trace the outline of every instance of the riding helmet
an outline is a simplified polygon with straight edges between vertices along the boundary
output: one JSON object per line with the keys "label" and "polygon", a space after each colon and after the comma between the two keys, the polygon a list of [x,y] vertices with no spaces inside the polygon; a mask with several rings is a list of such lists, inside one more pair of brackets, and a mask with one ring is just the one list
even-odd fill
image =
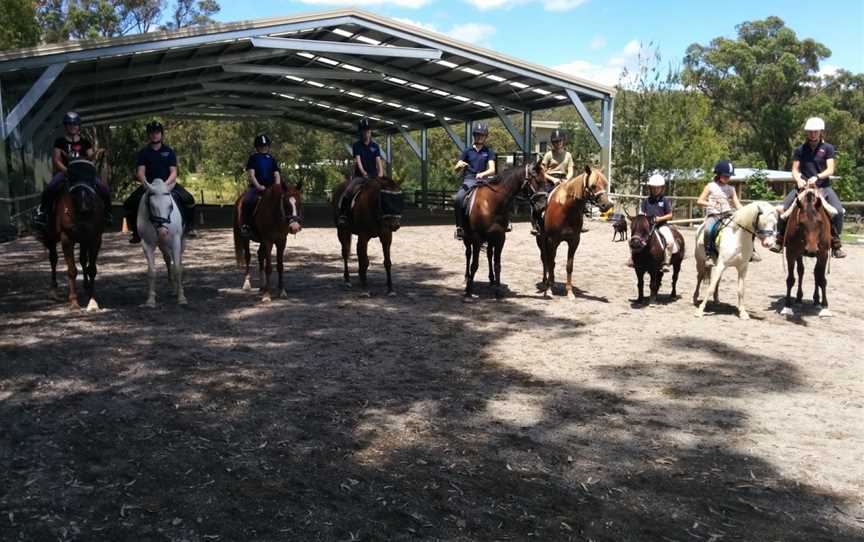
{"label": "riding helmet", "polygon": [[734,175],[734,168],[731,162],[724,159],[717,162],[714,168],[714,174],[721,176],[726,176],[730,177]]}
{"label": "riding helmet", "polygon": [[359,121],[358,126],[358,131],[361,133],[365,131],[366,130],[372,130],[372,125],[369,119],[367,118],[363,118]]}
{"label": "riding helmet", "polygon": [[161,133],[164,131],[161,123],[157,121],[152,121],[146,125],[146,130],[148,134],[156,133],[157,132]]}
{"label": "riding helmet", "polygon": [[479,122],[474,124],[472,132],[472,135],[488,135],[489,131],[488,124],[481,122]]}
{"label": "riding helmet", "polygon": [[661,187],[665,186],[665,178],[660,174],[655,173],[649,177],[647,182],[647,186],[651,187],[652,186],[657,186]]}
{"label": "riding helmet", "polygon": [[566,133],[563,131],[559,129],[554,129],[556,130],[553,130],[550,136],[550,140],[551,142],[560,141],[565,141],[566,139]]}
{"label": "riding helmet", "polygon": [[254,147],[258,148],[260,147],[271,146],[272,140],[265,134],[261,134],[256,136],[254,140]]}
{"label": "riding helmet", "polygon": [[73,111],[65,113],[63,120],[63,125],[81,125],[81,119],[78,113]]}
{"label": "riding helmet", "polygon": [[821,131],[825,129],[825,125],[824,120],[818,117],[812,117],[807,119],[804,128],[805,131]]}

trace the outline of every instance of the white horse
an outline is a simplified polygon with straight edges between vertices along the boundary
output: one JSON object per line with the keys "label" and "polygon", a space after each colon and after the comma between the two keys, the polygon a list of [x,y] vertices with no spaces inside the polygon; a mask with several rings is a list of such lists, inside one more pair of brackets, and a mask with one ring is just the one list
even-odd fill
{"label": "white horse", "polygon": [[697,283],[693,298],[694,304],[698,304],[700,289],[703,281],[710,278],[708,293],[696,312],[697,317],[703,316],[709,297],[713,291],[714,303],[718,302],[718,290],[721,277],[726,268],[735,267],[738,272],[738,314],[741,319],[749,319],[749,315],[744,307],[744,283],[753,251],[755,238],[758,237],[765,248],[773,246],[777,233],[778,212],[774,206],[765,202],[753,202],[739,209],[732,215],[730,223],[725,227],[718,244],[718,258],[712,269],[705,264],[707,260],[704,243],[704,222],[697,231],[695,254],[697,268]]}
{"label": "white horse", "polygon": [[147,193],[141,198],[137,218],[137,229],[142,241],[142,246],[148,265],[149,291],[147,300],[144,306],[152,308],[156,306],[155,283],[156,279],[155,252],[157,245],[163,254],[172,288],[176,292],[178,304],[185,305],[187,301],[184,295],[182,283],[182,256],[185,246],[181,213],[163,179],[155,179],[150,183],[146,183]]}

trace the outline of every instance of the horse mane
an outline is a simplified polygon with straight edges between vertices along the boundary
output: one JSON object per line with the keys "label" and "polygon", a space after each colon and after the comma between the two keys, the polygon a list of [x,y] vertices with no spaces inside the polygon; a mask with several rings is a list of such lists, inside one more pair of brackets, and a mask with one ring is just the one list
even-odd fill
{"label": "horse mane", "polygon": [[563,205],[569,200],[574,200],[583,199],[585,188],[588,184],[585,180],[586,172],[561,183],[554,192],[552,200],[559,204]]}

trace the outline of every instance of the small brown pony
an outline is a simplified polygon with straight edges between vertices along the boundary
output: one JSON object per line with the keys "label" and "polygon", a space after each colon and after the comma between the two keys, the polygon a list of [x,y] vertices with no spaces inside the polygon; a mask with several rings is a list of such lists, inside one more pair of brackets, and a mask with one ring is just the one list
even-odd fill
{"label": "small brown pony", "polygon": [[339,201],[350,180],[343,181],[333,189],[331,203],[337,223],[337,234],[341,245],[344,285],[350,288],[351,286],[348,262],[351,250],[352,235],[357,235],[357,254],[359,267],[358,271],[361,287],[368,296],[367,270],[369,266],[368,245],[370,239],[378,237],[382,246],[386,275],[387,295],[396,295],[392,284],[390,251],[393,233],[400,228],[400,216],[382,216],[380,205],[382,192],[399,193],[401,182],[387,177],[369,178],[359,189],[348,216],[348,222],[344,225],[338,225]]}
{"label": "small brown pony", "polygon": [[[465,278],[465,299],[470,300],[473,296],[474,278],[479,266],[479,254],[483,244],[486,243],[490,285],[494,288],[495,297],[500,298],[503,294],[501,286],[501,256],[506,239],[506,233],[513,202],[517,195],[530,196],[544,177],[545,167],[539,161],[534,164],[528,164],[507,169],[500,174],[494,182],[478,185],[472,194],[466,196],[465,208],[472,208],[465,222],[463,242],[465,246],[466,265]],[[469,198],[473,198],[473,205]]]}
{"label": "small brown pony", "polygon": [[96,263],[105,227],[106,211],[102,198],[96,193],[96,168],[90,161],[77,160],[70,163],[64,185],[55,203],[54,220],[50,224],[42,241],[48,250],[51,267],[51,286],[55,297],[59,297],[59,293],[56,272],[58,257],[56,243],[61,243],[67,267],[69,293],[68,300],[71,309],[80,310],[76,289],[77,269],[74,250],[76,242],[79,246],[79,254],[88,302],[87,311],[99,310],[99,306],[95,298],[95,279],[97,272]]}
{"label": "small brown pony", "polygon": [[543,273],[540,290],[546,297],[554,285],[554,269],[558,246],[561,242],[566,241],[568,246],[567,259],[567,277],[564,294],[575,300],[572,285],[572,276],[574,256],[580,242],[586,201],[596,205],[604,212],[610,209],[612,205],[606,192],[608,181],[600,171],[586,166],[583,173],[558,185],[549,195],[549,199],[545,213],[542,230],[536,240],[540,250]]}
{"label": "small brown pony", "polygon": [[[283,260],[288,234],[297,234],[302,228],[302,217],[300,188],[289,184],[275,183],[264,191],[255,207],[252,221],[254,226],[253,240],[259,243],[258,254],[259,274],[263,280],[259,290],[262,294],[262,301],[270,302],[270,277],[272,270],[272,247],[276,246],[279,297],[287,297],[283,280],[284,265]],[[243,237],[240,232],[241,225],[239,221],[243,195],[236,202],[234,212],[234,238],[235,254],[238,266],[245,269],[243,290],[251,290],[250,271],[250,239]]]}
{"label": "small brown pony", "polygon": [[804,257],[816,257],[816,264],[814,269],[815,285],[813,300],[814,306],[820,309],[819,317],[833,316],[828,307],[826,290],[827,284],[826,271],[831,245],[831,222],[829,214],[821,197],[813,190],[805,190],[798,197],[789,212],[784,238],[784,244],[788,268],[786,281],[787,291],[781,315],[794,316],[791,300],[791,291],[795,283],[794,272],[797,268],[798,284],[796,303],[801,304],[803,296]]}
{"label": "small brown pony", "polygon": [[[656,303],[659,289],[663,275],[663,262],[665,258],[665,251],[656,231],[646,215],[638,215],[631,220],[631,231],[629,243],[635,271],[637,278],[638,296],[637,303],[644,304],[644,276],[647,271],[650,277],[650,284],[649,303]],[[684,239],[676,227],[669,225],[672,235],[679,249],[671,258],[671,264],[673,269],[671,299],[677,299],[677,282],[685,250]]]}

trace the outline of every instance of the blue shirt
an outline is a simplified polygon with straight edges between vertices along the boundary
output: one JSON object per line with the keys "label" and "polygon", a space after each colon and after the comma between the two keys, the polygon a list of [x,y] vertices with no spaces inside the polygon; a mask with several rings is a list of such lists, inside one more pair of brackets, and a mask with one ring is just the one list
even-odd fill
{"label": "blue shirt", "polygon": [[[369,177],[379,177],[383,172],[378,172],[377,158],[381,156],[380,146],[372,140],[367,146],[362,140],[354,143],[352,150],[355,158],[359,155],[363,168]],[[360,169],[355,165],[355,176],[362,176]]]}
{"label": "blue shirt", "polygon": [[149,183],[156,179],[161,179],[166,182],[170,174],[170,166],[177,167],[177,159],[173,149],[163,143],[158,150],[155,150],[149,145],[140,150],[137,156],[137,166],[145,166],[145,177]]}
{"label": "blue shirt", "polygon": [[496,158],[495,152],[484,144],[479,151],[472,146],[463,151],[460,156],[460,160],[467,163],[466,173],[473,176],[488,169],[488,163],[490,160],[494,162]]}
{"label": "blue shirt", "polygon": [[256,153],[250,155],[246,165],[246,170],[254,170],[256,180],[263,186],[268,187],[272,185],[275,181],[275,172],[280,171],[278,163],[272,155],[268,153]]}
{"label": "blue shirt", "polygon": [[[822,142],[814,149],[806,142],[793,150],[793,161],[799,161],[799,170],[804,178],[808,179],[819,174],[827,169],[827,160],[835,157],[836,152],[834,147],[830,144]],[[831,179],[819,179],[816,184],[820,187],[831,186]]]}
{"label": "blue shirt", "polygon": [[672,212],[672,206],[669,200],[663,195],[656,198],[650,196],[644,199],[641,204],[641,213],[650,218],[655,218],[660,216],[664,216]]}

